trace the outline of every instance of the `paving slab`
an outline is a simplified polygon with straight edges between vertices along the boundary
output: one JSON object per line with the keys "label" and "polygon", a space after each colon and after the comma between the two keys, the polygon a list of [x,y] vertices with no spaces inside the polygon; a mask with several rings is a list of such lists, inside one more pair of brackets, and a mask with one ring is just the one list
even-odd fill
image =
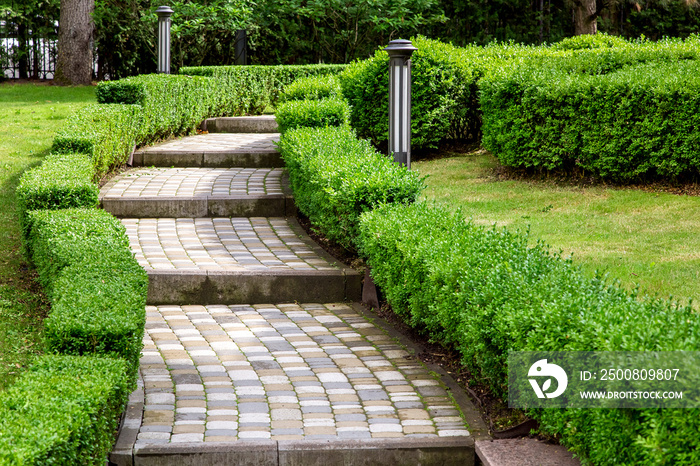
{"label": "paving slab", "polygon": [[272,217],[294,215],[295,211],[292,193],[288,186],[288,177],[282,168],[203,168],[199,167],[179,168],[150,167],[130,169],[116,176],[101,188],[100,201],[103,208],[117,217],[231,217]]}
{"label": "paving slab", "polygon": [[235,217],[231,218],[126,218],[122,220],[137,261],[145,268],[149,276],[148,302],[154,304],[170,304],[257,303],[318,300],[325,296],[338,300],[359,300],[361,293],[361,277],[359,273],[337,261],[311,240],[293,217]]}
{"label": "paving slab", "polygon": [[[235,459],[243,464],[448,464],[473,465],[475,449],[465,419],[448,386],[386,332],[366,318],[359,305],[342,303],[310,304],[148,306],[141,366],[143,382],[143,417],[133,445],[133,464],[214,464]],[[120,452],[111,459],[126,464],[130,452],[122,444]],[[260,463],[245,462],[251,457]]]}
{"label": "paving slab", "polygon": [[133,161],[133,166],[180,167],[220,167],[275,168],[285,166],[275,145],[279,140],[279,133],[208,133],[175,139],[137,150],[134,154]]}
{"label": "paving slab", "polygon": [[484,466],[580,466],[580,461],[574,457],[564,446],[548,444],[535,439],[527,438],[516,438],[518,439],[482,440],[476,442],[476,451],[481,461]]}

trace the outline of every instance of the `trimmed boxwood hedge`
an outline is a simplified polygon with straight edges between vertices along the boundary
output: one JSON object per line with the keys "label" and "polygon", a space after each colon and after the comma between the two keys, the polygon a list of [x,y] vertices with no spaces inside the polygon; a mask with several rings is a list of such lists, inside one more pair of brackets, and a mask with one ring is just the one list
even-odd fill
{"label": "trimmed boxwood hedge", "polygon": [[106,456],[111,449],[121,413],[132,388],[124,374],[127,368],[123,360],[88,357],[60,356],[43,356],[11,386],[0,394],[0,463],[23,465],[104,465]]}
{"label": "trimmed boxwood hedge", "polygon": [[179,71],[182,75],[205,76],[214,78],[221,91],[228,96],[230,105],[226,110],[228,115],[261,114],[267,106],[276,104],[280,94],[285,87],[300,78],[314,76],[334,75],[342,71],[347,65],[282,65],[276,66],[253,65],[249,66],[226,66],[182,67]]}
{"label": "trimmed boxwood hedge", "polygon": [[589,34],[584,34],[567,38],[551,45],[552,50],[572,50],[593,49],[602,48],[625,47],[630,43],[622,37],[609,35],[604,33],[598,33],[593,35]]}
{"label": "trimmed boxwood hedge", "polygon": [[[461,48],[419,36],[410,40],[417,49],[412,56],[411,143],[413,149],[437,148],[444,141],[455,140],[478,139],[480,133],[481,115],[478,103],[478,81],[493,70],[502,67],[508,61],[524,56],[547,56],[554,53],[547,48],[495,43],[485,47],[471,46]],[[377,144],[388,141],[388,112],[389,58],[385,51],[379,50],[370,59],[353,63],[339,76],[343,94],[351,106],[351,124],[360,137],[368,138]]]}
{"label": "trimmed boxwood hedge", "polygon": [[106,356],[124,358],[128,365],[127,379],[132,382],[136,379],[143,342],[148,276],[135,259],[114,260],[110,255],[96,263],[91,259],[76,262],[62,270],[59,276],[53,283],[50,315],[44,322],[44,337],[49,351],[62,354]]}
{"label": "trimmed boxwood hedge", "polygon": [[79,110],[69,118],[64,126],[57,133],[52,144],[52,151],[58,153],[80,153],[88,155],[92,161],[95,174],[94,178],[98,179],[112,168],[125,164],[137,143],[140,132],[142,108],[138,105],[100,104],[86,106]]}
{"label": "trimmed boxwood hedge", "polygon": [[345,100],[338,98],[327,98],[319,100],[300,100],[284,102],[279,105],[275,114],[275,118],[278,124],[280,133],[284,133],[289,130],[300,127],[313,127],[320,128],[336,126],[349,126],[350,108]]}
{"label": "trimmed boxwood hedge", "polygon": [[[600,276],[590,279],[570,260],[551,253],[542,242],[528,248],[528,235],[503,229],[481,227],[465,221],[462,215],[428,203],[418,203],[411,205],[389,205],[362,214],[359,225],[359,250],[367,258],[375,282],[381,287],[393,309],[415,327],[429,334],[432,339],[457,348],[472,374],[505,399],[507,395],[507,356],[510,351],[700,351],[700,320],[690,305],[684,306],[658,299],[645,298],[627,292]],[[606,465],[631,464],[698,464],[700,460],[700,442],[696,434],[700,426],[700,411],[695,409],[544,409],[531,411],[545,433],[561,437],[561,443],[581,457],[585,464]]]}
{"label": "trimmed boxwood hedge", "polygon": [[298,79],[285,87],[279,97],[279,102],[284,102],[302,100],[317,100],[329,98],[342,98],[342,93],[339,81],[337,75],[326,75],[322,76],[314,76]]}
{"label": "trimmed boxwood hedge", "polygon": [[651,62],[628,66],[603,74],[592,75],[554,67],[545,69],[538,64],[523,66],[483,80],[481,84],[481,101],[484,114],[483,145],[506,166],[552,170],[570,170],[575,167],[599,177],[625,182],[656,176],[671,178],[700,173],[700,85],[700,60],[683,60],[672,62]]}
{"label": "trimmed boxwood hedge", "polygon": [[74,207],[96,207],[98,203],[99,189],[92,181],[94,170],[92,163],[87,155],[81,154],[51,154],[45,158],[41,165],[26,171],[22,174],[16,192],[17,204],[23,224],[27,211],[45,209],[50,210]]}
{"label": "trimmed boxwood hedge", "polygon": [[70,209],[29,211],[27,218],[27,239],[28,251],[39,275],[39,280],[49,296],[51,296],[54,281],[58,278],[63,268],[76,263],[85,261],[97,263],[107,260],[121,262],[133,259],[125,229],[121,222],[105,211],[97,209],[71,208]]}
{"label": "trimmed boxwood hedge", "polygon": [[225,114],[224,109],[231,106],[231,97],[222,92],[217,82],[212,78],[160,74],[132,77],[116,81],[108,81],[99,83],[96,89],[97,101],[102,104],[137,104],[141,106],[141,122],[137,141],[139,145],[166,138],[172,135],[193,133],[204,119]]}
{"label": "trimmed boxwood hedge", "polygon": [[324,235],[350,249],[354,249],[359,215],[384,203],[409,203],[415,201],[424,187],[423,179],[418,174],[396,164],[388,156],[378,153],[367,140],[358,140],[353,130],[343,127],[315,128],[302,127],[285,132],[280,139],[279,148],[289,173],[291,186],[294,192],[296,205]]}

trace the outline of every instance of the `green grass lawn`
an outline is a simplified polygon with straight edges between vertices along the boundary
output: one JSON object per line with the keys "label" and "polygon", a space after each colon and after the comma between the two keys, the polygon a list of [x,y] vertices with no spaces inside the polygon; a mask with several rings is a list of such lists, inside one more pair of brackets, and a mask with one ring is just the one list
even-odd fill
{"label": "green grass lawn", "polygon": [[69,115],[82,106],[95,101],[94,87],[61,87],[45,85],[2,83],[0,87],[0,252],[0,344],[0,390],[4,389],[41,349],[41,322],[49,307],[22,255],[19,221],[15,205],[15,191],[20,174],[30,167],[37,165],[48,152],[55,132]]}
{"label": "green grass lawn", "polygon": [[585,187],[558,184],[546,181],[518,180],[499,180],[495,173],[498,163],[493,156],[483,151],[477,151],[470,154],[453,154],[448,158],[413,163],[412,167],[424,175],[428,175],[426,197],[463,209],[464,214],[479,224],[505,226],[512,230],[530,228],[530,244],[541,238],[555,250],[562,250],[566,255],[573,253],[575,263],[581,264],[591,275],[597,269],[606,271],[630,290],[638,284],[644,292],[665,297],[671,295],[684,301],[691,297],[697,308],[700,295],[700,197],[648,192],[635,189],[618,189],[599,186]]}

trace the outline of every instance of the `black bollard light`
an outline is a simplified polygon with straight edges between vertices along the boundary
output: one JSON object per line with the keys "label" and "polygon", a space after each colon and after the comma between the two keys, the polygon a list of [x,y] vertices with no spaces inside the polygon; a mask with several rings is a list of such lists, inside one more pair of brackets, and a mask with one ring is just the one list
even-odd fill
{"label": "black bollard light", "polygon": [[156,11],[158,18],[158,65],[157,72],[168,74],[170,73],[170,63],[171,59],[170,48],[170,34],[171,16],[174,11],[168,6],[160,6]]}
{"label": "black bollard light", "polygon": [[398,39],[390,42],[384,50],[388,52],[390,59],[389,65],[390,69],[389,86],[389,155],[393,155],[394,161],[403,165],[410,169],[411,109],[411,56],[416,49],[409,40]]}
{"label": "black bollard light", "polygon": [[248,65],[247,52],[247,33],[246,29],[236,30],[235,39],[235,65]]}

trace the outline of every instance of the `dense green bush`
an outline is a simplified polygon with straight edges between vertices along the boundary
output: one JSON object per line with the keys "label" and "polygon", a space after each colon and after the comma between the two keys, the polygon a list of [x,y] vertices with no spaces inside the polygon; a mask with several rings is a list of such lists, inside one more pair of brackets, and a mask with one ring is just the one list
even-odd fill
{"label": "dense green bush", "polygon": [[629,181],[649,176],[675,177],[700,172],[700,82],[700,61],[651,62],[628,66],[599,75],[572,72],[570,67],[575,61],[566,59],[567,69],[526,66],[485,79],[481,84],[481,101],[484,114],[483,146],[493,152],[504,166],[566,171],[576,166],[595,176],[621,181]]}
{"label": "dense green bush", "polygon": [[290,175],[290,182],[295,195],[295,202],[301,212],[308,216],[314,225],[329,238],[338,242],[347,248],[353,249],[357,232],[357,223],[361,213],[386,203],[409,203],[415,201],[424,186],[423,180],[418,174],[396,164],[388,157],[377,152],[368,141],[358,140],[353,132],[347,128],[300,128],[289,131],[282,135],[279,146]]}
{"label": "dense green bush", "polygon": [[301,77],[330,75],[338,73],[344,69],[346,65],[299,65],[273,66],[254,65],[244,66],[182,67],[179,73],[187,75],[213,77],[223,93],[228,96],[230,106],[224,110],[231,115],[260,114],[270,105],[275,105],[283,88]]}
{"label": "dense green bush", "polygon": [[139,104],[142,108],[142,116],[137,143],[141,145],[176,134],[191,134],[205,118],[225,115],[224,108],[229,108],[233,103],[212,78],[158,74],[153,74],[129,78],[117,81],[108,81],[99,83],[96,92],[98,102],[104,104]]}
{"label": "dense green bush", "polygon": [[342,94],[338,77],[334,75],[324,75],[322,76],[312,76],[298,79],[285,87],[279,97],[280,102],[303,100],[317,100],[329,98],[341,98]]}
{"label": "dense green bush", "polygon": [[86,357],[56,356],[43,356],[30,369],[22,374],[16,383],[0,394],[0,463],[22,465],[104,465],[107,455],[111,449],[121,413],[126,403],[131,386],[124,376],[126,365],[123,360]]}
{"label": "dense green bush", "polygon": [[586,34],[566,38],[556,43],[552,44],[551,48],[555,50],[576,50],[585,49],[608,48],[626,46],[628,41],[618,36],[613,36],[603,33],[599,33],[594,35]]}
{"label": "dense green bush", "polygon": [[85,267],[89,263],[99,263],[105,261],[125,262],[133,259],[124,227],[117,219],[105,211],[97,209],[73,208],[50,211],[46,210],[32,211],[27,214],[27,238],[28,250],[39,275],[39,281],[51,297],[54,283],[63,268],[81,262]]}
{"label": "dense green bush", "polygon": [[[476,226],[442,208],[419,202],[410,206],[387,206],[362,214],[359,227],[359,250],[367,257],[374,278],[395,310],[416,327],[428,333],[432,339],[457,348],[470,372],[503,398],[507,395],[507,356],[509,351],[668,351],[700,349],[700,321],[690,306],[682,307],[666,301],[639,297],[607,282],[603,277],[588,278],[570,261],[549,253],[542,243],[528,248],[526,235]],[[696,464],[700,459],[700,449],[695,433],[700,426],[698,410],[550,409],[531,412],[546,433],[561,436],[561,442],[584,459],[584,463],[599,465],[636,464]]]}
{"label": "dense green bush", "polygon": [[[553,53],[545,48],[526,47],[512,44],[493,44],[487,47],[471,46],[460,48],[422,37],[411,39],[417,50],[412,57],[411,136],[411,144],[414,149],[436,148],[441,143],[447,140],[477,139],[480,132],[481,118],[478,102],[477,82],[483,76],[503,66],[509,60],[522,55],[547,55]],[[379,50],[371,59],[353,63],[339,76],[343,94],[351,106],[351,124],[358,132],[359,136],[372,139],[376,143],[382,143],[388,140],[388,110],[389,60],[386,52]]]}
{"label": "dense green bush", "polygon": [[145,323],[145,310],[148,280],[146,273],[135,259],[115,261],[108,256],[96,262],[92,260],[76,262],[65,268],[54,282],[50,315],[44,322],[45,327],[44,334],[48,350],[58,353],[80,355],[90,354],[124,358],[128,364],[128,380],[135,380],[138,368]]}
{"label": "dense green bush", "polygon": [[284,133],[289,130],[299,127],[315,127],[320,128],[334,126],[346,126],[349,124],[350,108],[345,100],[337,98],[329,98],[318,100],[301,100],[285,102],[279,105],[275,114],[275,118],[278,124],[280,133]]}
{"label": "dense green bush", "polygon": [[126,163],[136,144],[140,133],[142,108],[137,105],[105,105],[95,104],[82,108],[70,117],[66,123],[57,133],[53,142],[52,151],[59,153],[81,153],[86,154],[91,158],[95,172],[95,176],[99,178],[112,168]]}
{"label": "dense green bush", "polygon": [[92,181],[94,170],[92,163],[88,156],[83,154],[53,154],[46,157],[40,166],[26,171],[21,177],[16,192],[17,204],[23,223],[27,211],[44,209],[51,210],[73,207],[96,207],[98,203],[99,189]]}

